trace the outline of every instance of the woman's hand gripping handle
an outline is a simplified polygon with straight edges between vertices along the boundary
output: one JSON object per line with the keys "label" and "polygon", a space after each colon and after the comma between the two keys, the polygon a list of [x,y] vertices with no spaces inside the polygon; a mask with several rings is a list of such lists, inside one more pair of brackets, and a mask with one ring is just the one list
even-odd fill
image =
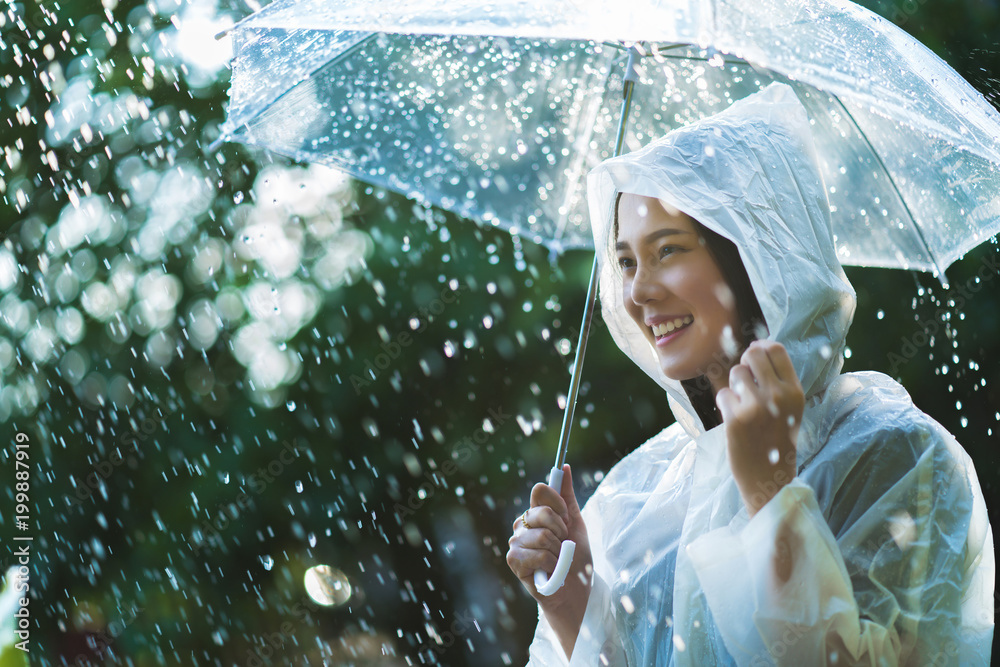
{"label": "woman's hand gripping handle", "polygon": [[507,558],[508,566],[539,605],[559,639],[567,655],[571,654],[589,599],[593,570],[592,557],[585,523],[574,492],[571,468],[568,464],[550,473],[549,483],[538,483],[532,489],[529,509],[515,520]]}
{"label": "woman's hand gripping handle", "polygon": [[[551,575],[547,574],[545,570],[539,569],[534,572],[534,584],[539,595],[550,596],[562,587],[570,570],[577,543],[569,539],[562,540],[556,564]],[[561,469],[554,467],[549,471],[548,486],[555,490],[562,490],[564,473]]]}

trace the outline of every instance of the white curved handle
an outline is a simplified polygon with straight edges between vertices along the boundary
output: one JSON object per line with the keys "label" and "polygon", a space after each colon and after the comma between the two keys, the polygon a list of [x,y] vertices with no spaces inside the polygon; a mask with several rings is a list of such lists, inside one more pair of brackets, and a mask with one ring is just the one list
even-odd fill
{"label": "white curved handle", "polygon": [[551,576],[541,569],[534,572],[534,583],[537,590],[541,595],[550,596],[560,589],[563,585],[571,567],[576,545],[574,541],[566,540],[562,543],[556,567]]}
{"label": "white curved handle", "polygon": [[[551,576],[541,569],[534,572],[534,582],[536,589],[541,595],[550,596],[560,589],[563,585],[571,567],[576,545],[572,540],[566,540],[562,542],[556,566]],[[563,475],[562,468],[552,467],[547,484],[557,491],[561,490]]]}

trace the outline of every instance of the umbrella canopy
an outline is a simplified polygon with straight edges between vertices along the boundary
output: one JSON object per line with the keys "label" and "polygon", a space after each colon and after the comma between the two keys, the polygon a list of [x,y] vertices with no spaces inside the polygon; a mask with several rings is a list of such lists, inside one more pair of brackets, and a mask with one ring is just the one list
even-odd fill
{"label": "umbrella canopy", "polygon": [[845,264],[920,269],[938,273],[1000,228],[1000,115],[946,63],[889,22],[850,2],[775,0],[756,3],[645,0],[535,3],[501,0],[489,4],[416,0],[383,11],[381,3],[279,0],[232,29],[235,52],[230,107],[222,138],[261,146],[297,159],[336,165],[359,178],[534,239],[556,251],[592,245],[584,195],[585,173],[612,153],[626,54],[620,43],[639,42],[644,55],[632,105],[632,146],[644,144],[676,127],[718,111],[777,80],[791,84],[810,113],[832,210],[838,255]]}

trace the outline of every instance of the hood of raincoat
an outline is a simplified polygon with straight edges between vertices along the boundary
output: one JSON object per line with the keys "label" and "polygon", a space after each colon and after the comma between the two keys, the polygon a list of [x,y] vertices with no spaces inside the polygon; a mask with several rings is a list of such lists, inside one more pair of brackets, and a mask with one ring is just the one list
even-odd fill
{"label": "hood of raincoat", "polygon": [[830,222],[830,209],[805,109],[789,85],[772,84],[765,89],[734,104],[725,111],[674,131],[638,151],[605,161],[590,173],[588,187],[589,205],[600,270],[600,296],[603,316],[616,343],[633,361],[666,390],[673,415],[693,438],[705,430],[681,384],[663,375],[654,346],[627,313],[622,301],[623,279],[615,258],[613,231],[613,208],[618,192],[657,198],[735,243],[763,313],[770,338],[785,345],[808,399],[820,393],[840,373],[847,332],[856,306],[856,295],[836,257]]}

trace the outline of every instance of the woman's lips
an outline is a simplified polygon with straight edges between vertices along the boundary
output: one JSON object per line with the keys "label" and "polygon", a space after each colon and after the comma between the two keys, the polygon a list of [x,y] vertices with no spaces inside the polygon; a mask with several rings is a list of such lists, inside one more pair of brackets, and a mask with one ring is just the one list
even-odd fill
{"label": "woman's lips", "polygon": [[674,328],[671,332],[659,335],[654,334],[656,347],[662,347],[668,344],[681,335],[690,327],[694,319],[688,316],[683,319],[683,324],[678,328]]}

